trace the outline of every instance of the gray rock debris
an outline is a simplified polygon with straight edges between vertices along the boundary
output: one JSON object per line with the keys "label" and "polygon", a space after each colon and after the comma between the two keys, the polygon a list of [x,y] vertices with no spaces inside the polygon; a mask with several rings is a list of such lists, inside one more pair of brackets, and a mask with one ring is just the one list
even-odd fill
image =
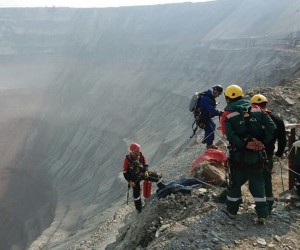
{"label": "gray rock debris", "polygon": [[[300,229],[298,225],[299,221],[300,211],[293,206],[284,198],[275,203],[275,208],[266,225],[259,225],[254,222],[256,217],[253,207],[253,199],[249,192],[247,185],[243,187],[243,205],[236,219],[232,220],[222,211],[226,206],[222,203],[217,203],[215,198],[220,194],[223,189],[218,187],[214,188],[209,187],[194,190],[190,195],[174,194],[158,200],[155,195],[147,201],[144,209],[140,215],[135,211],[132,204],[121,206],[116,217],[110,223],[102,225],[97,234],[81,244],[78,249],[121,249],[162,249],[166,250],[207,249],[258,249],[262,248],[277,249],[299,249],[300,241]],[[249,93],[263,93],[269,100],[269,109],[276,113],[280,113],[288,123],[293,119],[299,122],[300,114],[300,79],[284,80],[279,86],[272,88],[258,88],[249,90]],[[183,153],[162,163],[159,169],[167,182],[182,177],[190,175],[191,163],[205,149],[196,136],[190,147]],[[281,176],[280,164],[275,164],[273,179],[275,196],[279,196],[283,189],[281,185],[282,179],[287,186],[288,171],[284,169]],[[295,103],[292,107],[283,103],[279,104],[275,102],[278,93],[284,98],[289,98]],[[101,235],[111,238],[115,237],[115,242],[107,241]],[[284,164],[286,167],[287,159]]]}

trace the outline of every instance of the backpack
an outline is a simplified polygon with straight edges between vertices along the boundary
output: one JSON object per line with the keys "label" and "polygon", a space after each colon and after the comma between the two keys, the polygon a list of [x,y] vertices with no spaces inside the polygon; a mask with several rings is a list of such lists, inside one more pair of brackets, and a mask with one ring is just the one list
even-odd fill
{"label": "backpack", "polygon": [[204,92],[196,92],[192,97],[190,101],[189,107],[189,111],[191,112],[195,112],[196,108],[197,105],[200,100],[200,97],[204,95]]}
{"label": "backpack", "polygon": [[[261,141],[262,139],[258,134],[253,131],[253,123],[255,123],[259,122],[253,114],[253,112],[259,112],[260,108],[256,106],[251,105],[248,110],[246,110],[242,113],[235,111],[225,111],[221,121],[222,125],[221,124],[222,134],[226,134],[225,127],[225,122],[226,116],[236,113],[239,113],[239,117],[241,118],[239,125],[240,128],[243,128],[244,132],[243,134],[239,134],[239,135],[244,137],[244,139],[251,140],[251,138],[256,138],[256,139]],[[267,155],[265,150],[262,150],[258,152],[262,162],[267,165],[269,163]],[[237,152],[241,152],[237,149],[235,148],[233,149],[230,145],[229,155],[228,159],[232,157],[230,155],[234,152],[239,153]],[[244,159],[244,152],[243,150],[240,154],[240,159]],[[234,163],[230,160],[229,163],[233,166]],[[263,128],[263,126],[260,127]]]}
{"label": "backpack", "polygon": [[[245,126],[245,133],[250,131],[250,127],[251,111],[251,107],[247,110],[246,110],[242,113],[240,113],[240,117],[242,118],[242,122],[241,122],[240,126]],[[228,110],[224,112],[224,114],[221,119],[221,131],[224,136],[226,132],[225,129],[225,122],[226,116],[235,112],[238,112],[236,111],[228,111]]]}
{"label": "backpack", "polygon": [[200,101],[202,96],[206,95],[205,94],[204,92],[196,92],[192,97],[190,101],[189,107],[189,111],[192,112],[193,112],[195,120],[194,121],[192,125],[193,135],[189,137],[191,138],[194,136],[199,126],[201,129],[205,129],[205,121],[202,121],[201,118],[201,111],[198,107],[197,109],[197,105]]}

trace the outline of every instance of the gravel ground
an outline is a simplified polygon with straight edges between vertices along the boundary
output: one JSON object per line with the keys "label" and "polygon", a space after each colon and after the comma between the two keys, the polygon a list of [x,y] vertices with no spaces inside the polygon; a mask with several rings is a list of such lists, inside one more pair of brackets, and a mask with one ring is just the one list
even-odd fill
{"label": "gravel ground", "polygon": [[[284,168],[281,176],[281,164],[277,163],[274,168],[274,184],[276,197],[281,198],[277,203],[273,213],[266,225],[257,225],[252,198],[245,184],[243,192],[244,202],[236,220],[231,220],[223,211],[225,207],[217,198],[223,188],[200,188],[193,190],[192,195],[173,194],[162,199],[158,200],[155,195],[145,202],[143,213],[139,214],[135,211],[132,200],[128,204],[123,204],[115,215],[105,222],[88,240],[76,245],[73,249],[168,249],[172,250],[181,249],[258,249],[262,248],[275,249],[300,249],[300,241],[299,237],[300,229],[300,211],[297,202],[291,202],[291,199],[286,197],[290,193],[281,191],[287,188],[288,171]],[[162,173],[167,173],[164,178],[168,181],[188,175],[191,163],[201,151],[202,144],[197,144],[188,148],[186,152],[164,162],[160,169]],[[282,182],[286,184],[282,188]]]}
{"label": "gravel ground", "polygon": [[[243,204],[236,219],[232,220],[224,212],[225,205],[219,197],[224,189],[217,187],[213,188],[208,186],[194,189],[191,194],[185,195],[178,193],[170,195],[165,198],[158,200],[154,192],[151,198],[145,201],[145,206],[141,215],[135,211],[132,200],[121,205],[119,210],[109,219],[93,234],[86,240],[76,245],[73,249],[115,249],[173,249],[256,249],[266,248],[271,249],[300,249],[300,202],[294,191],[286,191],[288,187],[288,159],[275,163],[273,181],[274,195],[277,199],[272,215],[268,219],[266,225],[257,224],[252,197],[249,192],[247,185],[243,185]],[[200,142],[202,137],[198,135],[184,152],[164,162],[158,167],[167,183],[178,178],[189,176],[192,161],[205,150]],[[299,121],[300,99],[298,94],[289,97],[295,102],[293,109],[288,105],[278,105],[275,101],[272,107],[272,98],[277,98],[279,94],[294,92],[299,94],[299,80],[289,82],[285,81],[282,86],[271,89],[259,89],[268,93],[271,110],[284,114],[284,118],[289,122]],[[221,139],[218,131],[216,139]]]}

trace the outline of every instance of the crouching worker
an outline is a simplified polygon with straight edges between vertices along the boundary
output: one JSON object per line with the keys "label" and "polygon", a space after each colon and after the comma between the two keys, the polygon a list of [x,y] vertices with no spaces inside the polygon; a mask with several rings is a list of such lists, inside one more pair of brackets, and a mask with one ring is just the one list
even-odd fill
{"label": "crouching worker", "polygon": [[123,167],[123,173],[124,177],[128,182],[129,187],[133,188],[133,195],[135,207],[138,212],[142,211],[141,188],[140,181],[145,180],[153,182],[157,182],[157,187],[162,189],[165,185],[162,180],[162,176],[154,172],[148,171],[149,167],[145,158],[141,151],[140,145],[136,143],[132,143],[130,146],[130,153],[125,156]]}

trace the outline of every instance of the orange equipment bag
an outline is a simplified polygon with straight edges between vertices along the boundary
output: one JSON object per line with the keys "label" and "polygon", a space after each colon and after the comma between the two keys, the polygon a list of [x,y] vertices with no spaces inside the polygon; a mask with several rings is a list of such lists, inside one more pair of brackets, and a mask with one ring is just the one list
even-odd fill
{"label": "orange equipment bag", "polygon": [[152,182],[150,181],[146,181],[146,179],[143,183],[143,194],[144,198],[148,198],[151,197],[152,186]]}

